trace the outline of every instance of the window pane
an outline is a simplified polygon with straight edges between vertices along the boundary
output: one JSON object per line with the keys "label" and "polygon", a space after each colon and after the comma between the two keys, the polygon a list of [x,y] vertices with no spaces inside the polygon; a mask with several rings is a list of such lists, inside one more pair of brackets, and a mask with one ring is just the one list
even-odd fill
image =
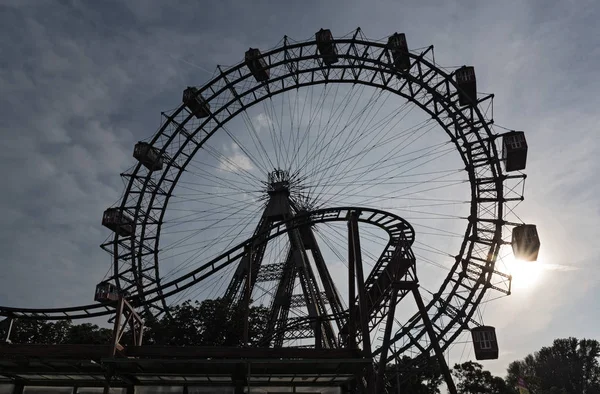
{"label": "window pane", "polygon": [[5,384],[0,384],[0,394],[12,394],[12,392],[14,387],[13,385]]}
{"label": "window pane", "polygon": [[213,387],[215,388],[208,387],[188,387],[188,393],[191,394],[231,394],[235,393],[233,387]]}
{"label": "window pane", "polygon": [[70,394],[74,391],[72,387],[53,387],[33,386],[25,386],[23,393],[26,394],[47,394],[45,393],[52,394]]}
{"label": "window pane", "polygon": [[[179,394],[183,393],[183,386],[178,386],[174,387],[170,386],[137,386],[135,392],[137,394],[148,394],[171,393],[175,393]],[[212,391],[215,392],[217,391]]]}

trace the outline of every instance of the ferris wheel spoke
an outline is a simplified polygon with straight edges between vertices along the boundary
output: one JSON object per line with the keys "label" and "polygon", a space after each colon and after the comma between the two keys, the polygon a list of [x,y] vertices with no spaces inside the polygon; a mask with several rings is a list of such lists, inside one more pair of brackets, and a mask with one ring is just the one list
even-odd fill
{"label": "ferris wheel spoke", "polygon": [[415,256],[417,259],[417,263],[422,262],[443,270],[447,272],[450,271],[450,267],[441,263],[437,262],[436,261],[425,256],[421,253],[416,253],[415,251]]}
{"label": "ferris wheel spoke", "polygon": [[182,184],[188,184],[194,186],[203,185],[194,179],[198,178],[202,180],[202,182],[207,182],[209,185],[209,187],[217,187],[221,188],[225,190],[233,190],[241,192],[245,192],[249,190],[256,190],[257,185],[247,182],[248,181],[243,182],[235,179],[231,179],[223,178],[218,175],[214,175],[210,173],[206,172],[202,173],[190,172],[188,173],[195,178],[187,181],[183,181]]}
{"label": "ferris wheel spoke", "polygon": [[[455,186],[464,185],[467,181],[460,181],[458,182],[446,183],[436,186],[424,188],[414,189],[425,184],[423,183],[411,184],[402,188],[393,189],[384,193],[373,195],[363,195],[359,194],[354,198],[350,200],[342,200],[343,195],[339,192],[332,193],[320,204],[325,205],[329,202],[334,200],[344,204],[370,204],[380,204],[387,201],[401,200],[402,199],[406,200],[413,196],[422,194],[426,192],[439,191],[443,189],[447,189],[452,190]],[[375,182],[372,186],[373,187],[379,186]],[[361,191],[365,191],[367,187],[363,187]],[[352,196],[352,194],[343,194],[347,196]]]}
{"label": "ferris wheel spoke", "polygon": [[[252,119],[247,110],[245,109],[242,113],[242,117],[246,127],[249,136],[255,149],[260,152],[259,158],[261,158],[262,168],[274,168],[275,166],[272,161],[269,154],[260,137],[259,132],[256,128]],[[267,117],[267,118],[263,120],[267,122],[267,127],[270,127],[271,120]],[[261,121],[262,118],[258,117],[257,121]]]}
{"label": "ferris wheel spoke", "polygon": [[[317,100],[316,105],[313,105],[314,95],[314,89],[308,89],[311,93],[309,108],[308,122],[303,134],[299,141],[297,147],[292,156],[292,161],[296,160],[297,164],[296,163],[297,170],[293,174],[295,175],[305,170],[305,168],[308,163],[307,156],[308,158],[309,148],[311,144],[310,139],[310,135],[319,112],[323,110],[327,91],[329,87],[326,85],[322,90]],[[302,160],[302,146],[306,146],[306,154]]]}
{"label": "ferris wheel spoke", "polygon": [[[437,154],[432,158],[416,165],[414,165],[400,173],[400,175],[404,174],[411,170],[415,170],[436,160],[446,155],[449,151],[441,154]],[[414,159],[408,160],[404,163],[396,168],[396,169],[403,168],[403,167],[427,156],[423,155]],[[347,189],[347,193],[351,193],[355,192],[359,193],[365,189],[365,187],[356,186],[351,188]],[[389,175],[394,169],[389,169],[391,170],[386,171],[383,175]],[[366,170],[363,174],[367,173]],[[434,150],[437,151],[437,148]]]}
{"label": "ferris wheel spoke", "polygon": [[[224,183],[228,182],[251,186],[256,185],[260,185],[262,181],[247,168],[248,164],[241,164],[236,162],[207,144],[202,147],[208,154],[215,159],[217,163],[213,164],[207,162],[203,160],[195,160],[189,163],[190,170],[193,169],[199,172],[194,174],[199,177],[206,177],[212,180],[216,179]],[[229,174],[237,177],[240,173],[244,174],[245,178],[239,180],[233,179],[219,175],[220,174]],[[212,172],[207,171],[206,168],[212,168]],[[254,180],[254,184],[250,182]]]}
{"label": "ferris wheel spoke", "polygon": [[[394,117],[385,118],[378,122],[369,122],[368,127],[368,132],[364,132],[361,134],[357,134],[350,144],[352,146],[357,144],[367,138],[369,138],[370,149],[359,152],[359,154],[353,157],[354,160],[358,156],[362,157],[371,150],[380,146],[381,140],[395,128],[391,127],[388,127]],[[392,111],[392,115],[404,115],[395,123],[397,124],[405,116],[409,114],[412,108],[411,108],[405,113],[403,113],[406,106],[406,102],[396,111]],[[358,131],[364,128],[364,123],[367,119],[364,119],[360,122],[353,122],[353,128]],[[374,143],[373,142],[380,133],[383,133],[378,142]],[[376,101],[370,100],[369,104],[377,102],[381,97],[381,95],[377,97]],[[371,119],[378,114],[382,107],[380,106]],[[361,111],[358,115],[363,115],[366,111]],[[372,110],[374,106],[371,106],[370,110]],[[388,128],[386,133],[386,127]],[[402,132],[398,133],[402,135]]]}
{"label": "ferris wheel spoke", "polygon": [[414,246],[412,247],[416,250],[420,250],[420,251],[441,256],[448,258],[454,258],[450,253],[439,250],[441,249],[434,248],[428,245],[423,243],[419,243],[420,246]]}
{"label": "ferris wheel spoke", "polygon": [[[323,160],[327,158],[331,147],[334,146],[334,151],[340,142],[346,144],[353,136],[353,134],[357,128],[350,128],[346,138],[342,137],[342,133],[347,130],[351,124],[356,124],[368,109],[372,107],[374,92],[370,99],[364,105],[360,110],[355,109],[361,100],[357,99],[351,113],[357,115],[351,115],[347,122],[338,131],[338,126],[342,123],[341,119],[348,109],[350,102],[348,100],[344,106],[340,104],[334,111],[330,113],[330,117],[324,126],[319,125],[319,129],[324,131],[320,133],[320,139],[315,142],[315,148],[313,156],[306,159],[313,162],[312,169],[308,170],[309,177],[314,177],[316,169],[322,168]],[[356,91],[352,90],[349,93],[353,94],[358,92],[360,98],[365,89],[361,89]],[[337,97],[337,90],[334,99],[334,104]],[[329,136],[330,131],[333,135]]]}
{"label": "ferris wheel spoke", "polygon": [[[356,120],[369,104],[371,100],[367,101],[361,110],[356,110],[360,100],[354,98],[358,95],[360,98],[365,89],[364,85],[356,88],[353,85],[344,96],[340,103],[336,105],[335,101],[337,100],[339,87],[337,88],[334,96],[331,110],[329,111],[329,118],[326,122],[326,127],[322,125],[323,121],[322,116],[326,106],[324,102],[321,105],[318,112],[319,117],[318,132],[312,144],[307,145],[307,150],[303,164],[299,168],[299,170],[305,172],[308,177],[312,177],[316,168],[318,168],[318,156],[326,147],[333,143],[334,138],[327,138],[331,130],[335,130],[329,125],[336,125],[332,118],[339,119],[345,113],[353,100],[355,100],[351,113],[355,114],[353,119]],[[351,122],[350,118],[338,133],[338,136],[341,131],[347,130],[348,126]]]}
{"label": "ferris wheel spoke", "polygon": [[[240,221],[240,226],[228,226],[226,231],[218,237],[205,241],[206,243],[198,247],[192,249],[187,253],[192,253],[192,255],[186,258],[170,271],[165,276],[172,276],[180,273],[191,266],[196,265],[196,260],[200,254],[206,251],[210,251],[212,247],[226,242],[226,244],[221,247],[211,255],[207,254],[202,256],[204,260],[209,260],[219,254],[222,250],[226,250],[231,247],[236,240],[239,240],[239,236],[249,227],[252,222],[253,217],[256,215],[257,211],[248,214],[244,221]],[[240,230],[232,237],[228,237],[237,230]],[[171,248],[183,245],[180,243],[177,245],[172,245]],[[186,238],[182,240],[189,240],[194,234]]]}
{"label": "ferris wheel spoke", "polygon": [[[414,159],[410,159],[405,161],[401,164],[396,166],[388,170],[379,176],[389,176],[390,173],[416,161],[418,158]],[[412,167],[411,169],[414,169],[421,167],[443,156],[439,154],[433,158],[418,165]],[[363,172],[358,173],[354,176],[354,180],[361,178],[368,173],[366,168]],[[356,187],[345,190],[347,192],[356,192],[360,193],[361,189],[359,186],[354,186]],[[398,175],[402,175],[409,171],[410,169],[402,172],[398,173]],[[427,157],[429,155],[423,155],[419,158]],[[370,176],[373,176],[372,171]],[[365,190],[364,186],[362,189]]]}
{"label": "ferris wheel spoke", "polygon": [[[329,181],[332,179],[347,179],[354,176],[363,174],[366,170],[372,164],[366,164],[361,166],[355,167],[351,170],[346,170],[341,178],[332,175],[324,180]],[[381,160],[381,163],[388,163],[384,165],[380,165],[379,170],[390,168],[397,169],[399,164],[410,163],[416,159],[396,159],[388,158],[390,159]],[[404,155],[409,156],[415,153],[420,152],[426,150],[436,149],[443,146],[448,143],[444,142],[431,147],[421,148],[411,152]],[[348,160],[354,159],[358,154],[353,155],[340,161],[340,164],[342,164]],[[424,154],[420,157],[426,157],[437,153],[435,152],[429,152]],[[394,175],[400,176],[405,175],[402,173]],[[329,167],[325,167],[322,171],[327,170]],[[414,174],[408,176],[415,176]],[[376,148],[374,147],[369,149]]]}
{"label": "ferris wheel spoke", "polygon": [[[173,217],[163,225],[163,230],[168,230],[174,227],[181,226],[190,223],[196,223],[200,221],[206,221],[219,219],[224,220],[221,214],[230,213],[230,214],[225,217],[228,219],[235,219],[237,215],[241,213],[249,207],[251,207],[251,205],[244,201],[226,204],[219,203],[203,200],[203,203],[210,206],[206,209],[200,210],[191,210],[180,209],[180,211],[187,212],[183,215],[178,217]],[[184,231],[194,231],[192,230],[174,230],[180,233]],[[238,209],[235,214],[231,214],[232,209]],[[164,231],[164,233],[168,233],[172,231]]]}
{"label": "ferris wheel spoke", "polygon": [[[210,224],[199,228],[190,229],[179,231],[190,233],[189,235],[185,236],[174,242],[164,247],[163,252],[174,248],[190,239],[199,235],[204,231],[210,230],[212,231],[222,229],[229,229],[236,228],[235,226],[227,225],[223,225],[219,226],[222,222],[226,220],[240,211],[241,210],[235,211],[231,214],[216,220]],[[248,213],[248,217],[251,217],[252,213]]]}
{"label": "ferris wheel spoke", "polygon": [[[368,119],[363,119],[361,123],[356,123],[355,130],[368,129],[368,131],[364,131],[360,134],[357,134],[356,138],[350,141],[346,146],[349,148],[360,143],[368,136],[370,139],[368,143],[373,146],[368,149],[363,149],[363,151],[356,155],[354,155],[354,165],[351,161],[350,171],[355,166],[357,161],[365,157],[371,150],[376,148],[379,142],[385,135],[381,137],[377,141],[378,131],[381,133],[386,130],[377,130],[377,128],[371,126],[371,122],[369,122],[368,126],[364,128],[364,124]],[[326,174],[337,171],[341,164],[341,160],[335,165],[330,167],[329,171],[325,171],[321,176],[320,179],[328,175]],[[345,150],[335,155],[330,156],[335,157],[339,155],[342,160],[350,153],[350,149],[345,149]],[[371,119],[378,114],[382,107],[379,107],[372,116]],[[375,107],[372,105],[371,110]],[[377,99],[381,97],[380,95]]]}
{"label": "ferris wheel spoke", "polygon": [[[335,151],[336,147],[342,142],[342,147],[351,147],[351,141],[361,135],[367,134],[360,126],[364,121],[363,117],[371,112],[377,102],[381,97],[381,92],[374,92],[361,109],[357,110],[355,106],[352,110],[350,117],[346,124],[333,134],[320,148],[314,156],[321,155],[320,160],[313,160],[315,163],[309,172],[309,176],[314,178],[318,169],[323,167],[323,162],[331,158],[344,153],[344,148],[334,154],[329,152],[332,145]],[[330,127],[331,121],[326,126],[326,133],[331,129],[336,130],[337,122],[333,122],[334,128]],[[347,136],[345,137],[341,134],[347,131]],[[327,135],[323,133],[323,140]],[[315,179],[319,184],[319,178]],[[343,112],[338,115],[341,117]],[[343,111],[347,110],[346,106]],[[358,104],[359,100],[355,103]]]}
{"label": "ferris wheel spoke", "polygon": [[[371,136],[371,134],[364,134],[358,139],[350,141],[347,148],[343,151],[339,152],[341,156],[337,155],[333,155],[326,164],[322,165],[320,170],[317,170],[315,174],[323,173],[322,176],[324,180],[329,180],[332,178],[337,178],[335,174],[328,175],[327,172],[333,169],[338,168],[343,164],[350,165],[345,162],[350,162],[350,163],[358,157],[363,157],[368,153],[384,146],[389,146],[391,140],[375,143],[371,143],[369,147],[358,152],[354,152],[351,156],[347,156],[356,143],[361,142],[362,139],[366,138],[365,135]],[[372,163],[360,166],[359,166],[360,167],[353,166],[353,168],[345,171],[346,174],[372,167]],[[391,160],[391,158],[381,158],[377,161],[380,163]],[[386,156],[394,153],[394,149],[390,149],[386,152]],[[399,135],[404,134],[401,131]],[[332,161],[332,165],[328,163]],[[364,171],[359,172],[363,173]]]}
{"label": "ferris wheel spoke", "polygon": [[[416,185],[409,186],[389,192],[388,192],[380,196],[372,198],[360,200],[354,200],[353,203],[360,204],[364,202],[368,202],[371,204],[375,204],[379,203],[383,201],[399,199],[405,199],[411,196],[418,195],[427,192],[449,188],[453,186],[464,185],[468,181],[462,181],[460,182],[455,182],[450,184],[446,184],[439,186],[431,187],[410,192],[406,192],[406,190],[411,189]],[[345,205],[351,202],[349,201],[344,201]],[[405,192],[398,194],[392,194],[395,193],[399,193],[400,192]]]}

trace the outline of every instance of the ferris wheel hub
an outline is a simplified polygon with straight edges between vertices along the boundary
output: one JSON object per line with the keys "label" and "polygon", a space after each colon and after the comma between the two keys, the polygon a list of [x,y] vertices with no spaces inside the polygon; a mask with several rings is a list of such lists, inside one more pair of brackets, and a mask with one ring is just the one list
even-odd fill
{"label": "ferris wheel hub", "polygon": [[281,169],[277,169],[268,174],[268,182],[267,191],[269,195],[279,194],[283,193],[284,194],[289,195],[290,191],[290,177],[289,172]]}

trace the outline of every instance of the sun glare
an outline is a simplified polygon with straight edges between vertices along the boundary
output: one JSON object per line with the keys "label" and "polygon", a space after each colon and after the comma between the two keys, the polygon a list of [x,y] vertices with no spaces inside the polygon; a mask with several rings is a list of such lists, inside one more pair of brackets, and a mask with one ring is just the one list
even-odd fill
{"label": "sun glare", "polygon": [[503,259],[504,264],[508,274],[512,275],[512,290],[526,289],[530,289],[536,286],[542,275],[542,267],[540,261],[524,261],[515,259],[512,255]]}

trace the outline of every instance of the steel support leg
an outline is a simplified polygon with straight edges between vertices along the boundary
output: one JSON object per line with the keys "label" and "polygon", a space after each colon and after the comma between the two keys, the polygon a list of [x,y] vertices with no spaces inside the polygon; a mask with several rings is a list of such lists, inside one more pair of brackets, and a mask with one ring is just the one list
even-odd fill
{"label": "steel support leg", "polygon": [[441,369],[445,379],[448,390],[450,394],[457,394],[457,390],[442,351],[440,347],[433,328],[423,301],[417,286],[413,290],[413,294],[421,315],[424,324]]}
{"label": "steel support leg", "polygon": [[353,262],[355,270],[356,280],[356,285],[358,292],[358,297],[360,316],[360,327],[362,332],[363,348],[363,353],[369,356],[371,355],[371,348],[369,331],[368,326],[368,315],[366,295],[364,284],[364,276],[362,264],[362,255],[360,247],[360,240],[357,217],[357,213],[353,212],[350,222],[351,230],[351,242],[350,247],[353,251]]}
{"label": "steel support leg", "polygon": [[[350,247],[353,251],[354,262],[356,277],[356,284],[358,292],[358,296],[360,317],[360,325],[362,333],[362,338],[363,346],[362,350],[365,357],[371,357],[372,355],[368,320],[369,316],[367,308],[366,290],[365,287],[359,231],[358,224],[358,212],[352,212],[350,222]],[[366,385],[369,390],[374,387],[374,370],[372,366],[367,368]]]}
{"label": "steel support leg", "polygon": [[251,282],[252,284],[252,272],[251,268],[252,256],[252,252],[251,247],[247,250],[246,254],[250,256],[248,260],[248,276],[246,282],[245,296],[244,299],[245,300],[244,305],[245,309],[244,312],[245,316],[244,323],[243,342],[244,342],[243,346],[249,346],[250,341],[249,334],[249,329],[250,307],[252,287]]}
{"label": "steel support leg", "polygon": [[384,337],[382,345],[382,350],[380,355],[379,366],[377,371],[376,392],[380,393],[384,391],[385,379],[385,374],[387,363],[387,358],[388,350],[390,346],[390,340],[392,328],[394,320],[397,298],[399,289],[395,288],[392,293],[388,310],[388,314],[385,329]]}
{"label": "steel support leg", "polygon": [[348,332],[347,331],[348,339],[348,347],[352,349],[357,349],[356,332],[356,325],[355,316],[353,312],[355,307],[356,293],[355,252],[353,245],[352,223],[348,221],[348,266],[349,270],[348,277],[349,299],[349,309]]}
{"label": "steel support leg", "polygon": [[121,327],[121,323],[123,315],[124,305],[124,298],[121,296],[119,299],[117,308],[116,309],[116,313],[113,331],[112,335],[111,348],[111,352],[110,356],[113,357],[116,355],[119,344],[120,338]]}
{"label": "steel support leg", "polygon": [[330,273],[325,262],[318,243],[313,231],[312,228],[308,227],[304,231],[300,231],[302,236],[308,238],[307,243],[312,246],[310,249],[312,253],[324,290],[333,314],[339,316],[335,320],[339,330],[346,324],[342,317],[343,311],[342,303]]}

